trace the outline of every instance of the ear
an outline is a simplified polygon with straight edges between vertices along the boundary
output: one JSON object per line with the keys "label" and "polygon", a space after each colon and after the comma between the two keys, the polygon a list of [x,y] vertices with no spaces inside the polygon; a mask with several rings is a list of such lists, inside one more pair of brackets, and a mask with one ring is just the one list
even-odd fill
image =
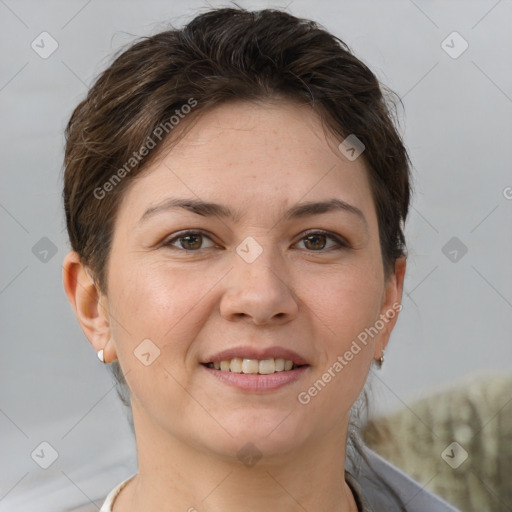
{"label": "ear", "polygon": [[406,266],[406,257],[402,256],[396,259],[394,271],[388,277],[381,307],[379,319],[385,326],[380,330],[374,350],[374,359],[379,359],[386,348],[392,331],[397,321],[399,313],[402,308],[401,304]]}
{"label": "ear", "polygon": [[108,301],[106,295],[101,294],[99,287],[94,281],[87,268],[83,265],[77,252],[72,251],[64,258],[62,275],[64,288],[69,301],[72,306],[83,331],[96,352],[103,349],[105,362],[111,362],[116,359],[115,348],[111,340],[110,325],[110,319],[108,309]]}

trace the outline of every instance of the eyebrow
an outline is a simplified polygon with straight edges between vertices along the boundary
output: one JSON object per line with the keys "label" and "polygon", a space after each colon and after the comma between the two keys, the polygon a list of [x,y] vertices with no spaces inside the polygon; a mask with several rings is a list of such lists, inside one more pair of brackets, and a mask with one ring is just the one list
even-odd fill
{"label": "eyebrow", "polygon": [[[221,204],[194,199],[185,199],[171,198],[147,209],[139,220],[139,224],[151,217],[159,213],[166,211],[180,208],[202,216],[217,216],[230,219],[237,223],[241,216],[239,212],[235,212],[228,207]],[[339,199],[334,198],[325,201],[301,203],[293,206],[284,213],[284,219],[289,220],[336,211],[341,211],[353,214],[362,221],[368,227],[367,221],[363,213],[359,208]]]}

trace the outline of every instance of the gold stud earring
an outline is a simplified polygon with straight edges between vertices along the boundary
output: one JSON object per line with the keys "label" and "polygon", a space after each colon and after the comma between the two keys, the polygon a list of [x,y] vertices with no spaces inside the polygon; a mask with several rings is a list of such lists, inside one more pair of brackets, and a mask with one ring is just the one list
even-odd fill
{"label": "gold stud earring", "polygon": [[381,355],[379,359],[377,360],[376,361],[378,368],[381,369],[384,362],[384,349],[381,351]]}

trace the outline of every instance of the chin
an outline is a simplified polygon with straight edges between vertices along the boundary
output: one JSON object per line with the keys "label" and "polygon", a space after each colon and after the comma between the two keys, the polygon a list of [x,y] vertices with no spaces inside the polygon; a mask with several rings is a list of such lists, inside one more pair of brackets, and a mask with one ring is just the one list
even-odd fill
{"label": "chin", "polygon": [[[221,423],[226,430],[220,429],[215,429],[215,435],[204,440],[204,444],[208,446],[211,451],[231,459],[235,457],[243,462],[245,458],[249,457],[259,458],[263,457],[270,461],[273,456],[280,457],[287,453],[295,452],[302,443],[307,441],[307,427],[304,421],[300,422],[298,418],[286,410],[249,411],[245,410],[240,411]],[[208,430],[208,434],[212,434],[214,430]]]}

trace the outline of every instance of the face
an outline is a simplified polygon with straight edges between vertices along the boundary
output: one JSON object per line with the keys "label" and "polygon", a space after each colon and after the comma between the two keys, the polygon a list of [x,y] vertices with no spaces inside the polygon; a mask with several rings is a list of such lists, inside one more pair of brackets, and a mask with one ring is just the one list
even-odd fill
{"label": "face", "polygon": [[[174,441],[222,456],[231,456],[249,441],[268,456],[314,447],[327,436],[338,436],[345,431],[350,409],[362,389],[373,359],[379,358],[396,318],[400,287],[394,276],[385,281],[379,242],[377,217],[362,156],[351,162],[337,148],[340,141],[324,133],[320,119],[308,108],[286,103],[262,105],[235,102],[204,113],[177,144],[129,184],[118,212],[108,266],[108,297],[103,297],[109,314],[111,340],[130,388],[138,438],[159,432]],[[281,371],[284,360],[292,361],[294,369]],[[371,326],[379,333],[367,335]]]}

